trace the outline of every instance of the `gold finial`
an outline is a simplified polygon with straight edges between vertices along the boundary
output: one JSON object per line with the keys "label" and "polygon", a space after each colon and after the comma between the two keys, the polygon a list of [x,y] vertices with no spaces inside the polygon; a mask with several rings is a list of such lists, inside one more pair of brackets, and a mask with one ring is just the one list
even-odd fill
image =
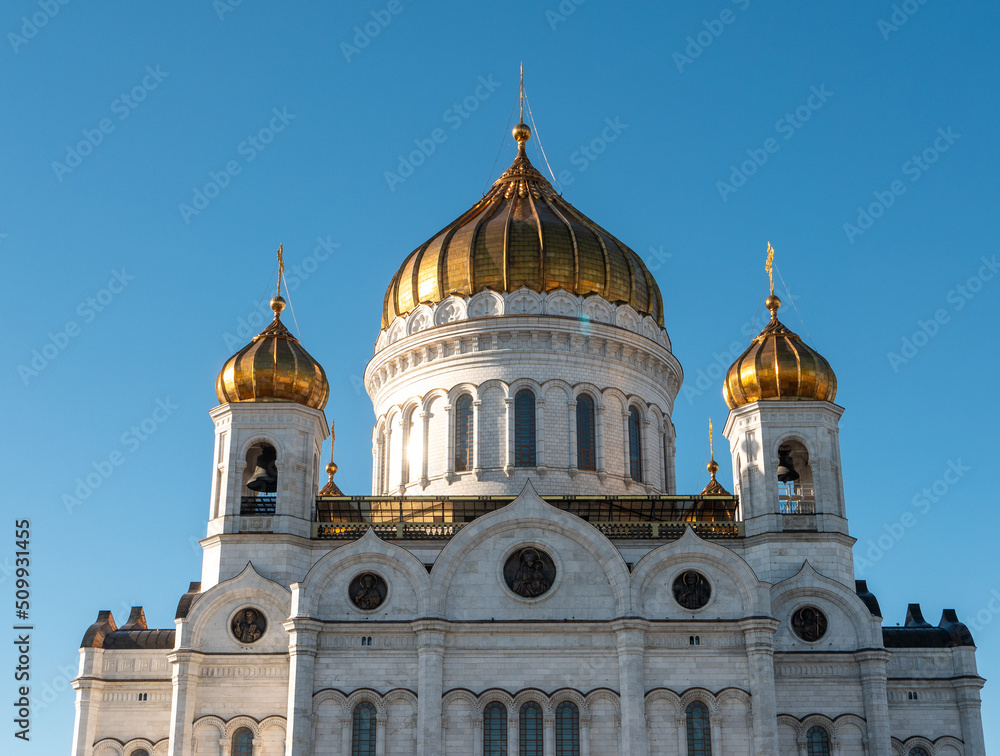
{"label": "gold finial", "polygon": [[279,245],[279,249],[277,253],[279,267],[277,287],[277,293],[270,303],[270,308],[274,311],[276,320],[280,319],[280,314],[285,307],[286,303],[284,299],[280,296],[282,278],[284,269],[283,254],[283,245]]}
{"label": "gold finial", "polygon": [[714,432],[711,418],[709,418],[709,431],[710,453],[710,461],[707,466],[707,468],[710,473],[712,481],[715,482],[716,478],[716,474],[719,468],[719,466],[714,459]]}
{"label": "gold finial", "polygon": [[329,475],[330,482],[332,483],[334,474],[335,474],[338,468],[333,460],[335,437],[335,429],[334,431],[335,422],[331,420],[331,442],[330,461],[326,468]]}
{"label": "gold finial", "polygon": [[525,143],[530,138],[531,132],[529,127],[524,123],[523,116],[523,103],[524,99],[523,82],[523,62],[521,68],[520,95],[520,116],[519,123],[512,129],[512,135],[518,143],[518,147],[519,157],[525,155]]}
{"label": "gold finial", "polygon": [[765,267],[769,277],[770,287],[770,294],[765,301],[765,305],[771,313],[772,322],[777,320],[777,312],[781,305],[781,301],[774,293],[773,267],[774,251],[772,245],[768,241],[767,250],[767,259]]}

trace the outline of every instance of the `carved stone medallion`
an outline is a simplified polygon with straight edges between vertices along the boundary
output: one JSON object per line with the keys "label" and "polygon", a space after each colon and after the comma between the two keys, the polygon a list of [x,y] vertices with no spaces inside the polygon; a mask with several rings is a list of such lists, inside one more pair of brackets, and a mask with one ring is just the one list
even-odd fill
{"label": "carved stone medallion", "polygon": [[828,621],[824,613],[818,608],[811,606],[805,606],[796,610],[792,616],[791,623],[794,633],[803,640],[809,642],[815,642],[819,640],[826,634],[828,627]]}
{"label": "carved stone medallion", "polygon": [[513,592],[525,598],[536,598],[549,591],[555,580],[556,570],[552,558],[542,550],[534,547],[526,547],[515,552],[507,559],[503,571],[506,583]]}
{"label": "carved stone medallion", "polygon": [[711,586],[706,577],[697,571],[689,570],[683,572],[674,580],[672,588],[674,597],[678,604],[687,610],[696,610],[704,607],[711,597]]}
{"label": "carved stone medallion", "polygon": [[231,631],[235,639],[241,643],[254,643],[263,636],[267,628],[267,621],[263,612],[257,608],[246,607],[239,610],[231,621]]}
{"label": "carved stone medallion", "polygon": [[360,609],[366,611],[374,610],[381,606],[384,602],[388,593],[388,586],[382,577],[374,573],[366,572],[355,577],[349,586],[349,595],[352,603]]}

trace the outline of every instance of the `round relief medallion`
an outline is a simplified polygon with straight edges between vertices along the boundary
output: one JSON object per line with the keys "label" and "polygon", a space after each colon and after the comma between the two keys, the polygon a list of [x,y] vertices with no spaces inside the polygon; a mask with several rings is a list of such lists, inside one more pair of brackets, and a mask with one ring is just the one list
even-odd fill
{"label": "round relief medallion", "polygon": [[353,579],[349,586],[349,595],[353,604],[361,610],[370,611],[378,608],[383,604],[388,593],[388,587],[385,580],[375,573],[366,572],[360,574]]}
{"label": "round relief medallion", "polygon": [[674,597],[678,604],[687,610],[695,610],[703,608],[708,602],[711,597],[711,586],[706,577],[697,571],[688,570],[681,573],[675,578],[672,588]]}
{"label": "round relief medallion", "polygon": [[231,631],[235,639],[241,643],[253,643],[260,639],[266,631],[267,627],[266,617],[262,611],[253,607],[245,607],[236,612],[231,622]]}
{"label": "round relief medallion", "polygon": [[503,571],[505,581],[508,587],[519,596],[526,598],[536,598],[548,592],[554,583],[556,571],[552,558],[542,550],[535,547],[527,547],[516,551],[507,559]]}
{"label": "round relief medallion", "polygon": [[796,610],[792,616],[791,623],[794,633],[801,639],[807,642],[815,642],[819,640],[826,634],[828,627],[828,620],[824,613],[818,608],[811,606],[805,606]]}

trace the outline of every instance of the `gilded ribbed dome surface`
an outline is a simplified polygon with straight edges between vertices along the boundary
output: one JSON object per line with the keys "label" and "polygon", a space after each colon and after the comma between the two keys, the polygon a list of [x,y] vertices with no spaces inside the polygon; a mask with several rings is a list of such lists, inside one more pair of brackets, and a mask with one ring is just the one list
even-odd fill
{"label": "gilded ribbed dome surface", "polygon": [[274,320],[246,346],[227,360],[217,378],[216,390],[219,403],[246,402],[293,402],[322,410],[326,405],[329,395],[329,384],[324,369],[301,345],[280,320],[280,313],[286,303],[280,296],[272,299],[271,306],[275,313]]}
{"label": "gilded ribbed dome surface", "polygon": [[655,280],[636,253],[563,199],[529,161],[523,147],[531,132],[521,123],[513,132],[519,143],[518,157],[479,202],[408,256],[392,280],[385,297],[382,321],[383,329],[421,304],[433,305],[452,295],[468,297],[487,289],[508,293],[524,287],[540,293],[560,289],[582,296],[597,295],[612,303],[627,303],[642,315],[651,315],[661,327],[664,323],[662,298]]}
{"label": "gilded ribbed dome surface", "polygon": [[781,301],[772,294],[766,302],[772,319],[745,351],[728,370],[723,388],[724,398],[729,408],[734,409],[759,400],[820,400],[832,402],[836,397],[837,383],[835,373],[825,358],[805,343],[776,318]]}

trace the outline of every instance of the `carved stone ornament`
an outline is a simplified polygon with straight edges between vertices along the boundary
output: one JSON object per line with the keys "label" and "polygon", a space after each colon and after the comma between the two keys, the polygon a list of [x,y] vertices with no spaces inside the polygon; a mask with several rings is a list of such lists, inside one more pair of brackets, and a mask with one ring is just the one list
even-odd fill
{"label": "carved stone ornament", "polygon": [[388,586],[382,577],[374,573],[367,572],[360,574],[353,579],[349,586],[349,595],[353,604],[363,611],[370,611],[376,609],[383,604],[388,593]]}
{"label": "carved stone ornament", "polygon": [[674,580],[672,588],[674,597],[678,604],[687,610],[695,610],[703,608],[711,598],[711,586],[706,577],[697,571],[689,570],[683,572]]}
{"label": "carved stone ornament", "polygon": [[257,608],[246,607],[239,610],[231,621],[231,632],[238,642],[247,644],[256,642],[265,634],[267,627],[267,621],[263,612]]}
{"label": "carved stone ornament", "polygon": [[536,598],[549,591],[555,580],[556,570],[552,558],[542,550],[534,547],[527,547],[515,552],[507,559],[503,571],[506,583],[513,592],[525,598]]}
{"label": "carved stone ornament", "polygon": [[819,640],[826,634],[828,627],[828,619],[820,609],[812,606],[805,606],[796,610],[792,615],[791,624],[794,632],[798,637],[807,642],[815,642]]}

